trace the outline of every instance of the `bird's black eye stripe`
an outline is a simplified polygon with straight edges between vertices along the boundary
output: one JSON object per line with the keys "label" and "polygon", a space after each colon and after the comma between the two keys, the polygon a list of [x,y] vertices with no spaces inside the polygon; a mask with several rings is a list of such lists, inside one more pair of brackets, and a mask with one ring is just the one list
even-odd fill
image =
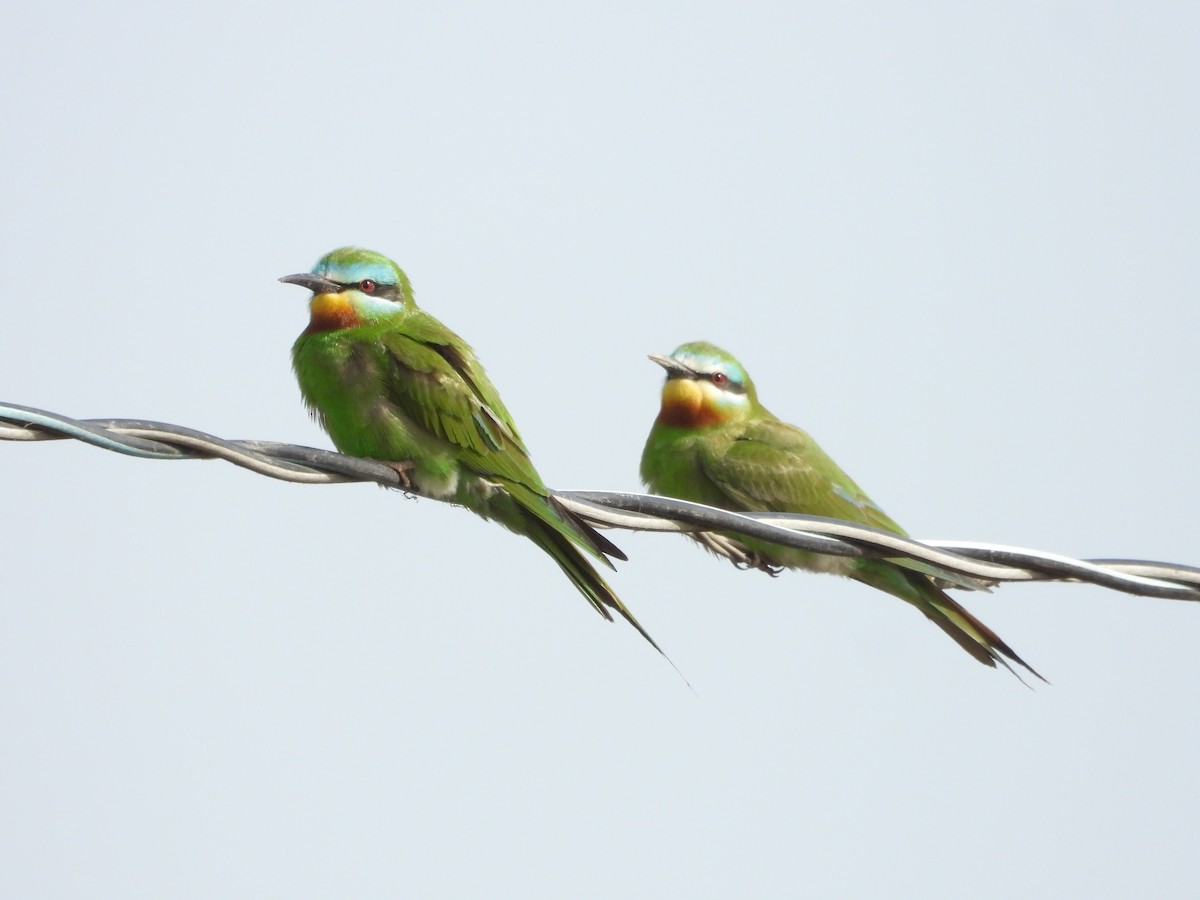
{"label": "bird's black eye stripe", "polygon": [[725,372],[717,371],[708,375],[707,379],[718,388],[722,390],[737,394],[743,394],[746,390],[745,385]]}
{"label": "bird's black eye stripe", "polygon": [[[375,282],[372,280],[375,285],[374,290],[370,292],[370,296],[391,300],[398,300],[400,297],[398,285]],[[343,282],[335,282],[344,290],[360,290],[361,281],[347,283]]]}
{"label": "bird's black eye stripe", "polygon": [[666,374],[668,381],[681,379],[697,381],[707,381],[721,390],[736,394],[746,394],[746,385],[727,373],[720,371],[706,373],[701,371],[691,370],[669,369]]}

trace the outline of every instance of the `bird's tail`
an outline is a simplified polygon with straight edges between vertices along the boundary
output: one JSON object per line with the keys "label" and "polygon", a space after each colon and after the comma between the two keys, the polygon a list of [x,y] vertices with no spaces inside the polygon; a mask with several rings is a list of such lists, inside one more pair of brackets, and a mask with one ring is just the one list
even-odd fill
{"label": "bird's tail", "polygon": [[566,521],[583,540],[594,555],[611,569],[615,569],[609,557],[628,562],[628,556],[617,546],[580,516],[561,503],[557,497],[550,493],[548,500],[551,507],[557,514],[559,518]]}
{"label": "bird's tail", "polygon": [[611,609],[624,619],[679,672],[678,668],[598,573],[584,554],[584,549],[613,569],[609,556],[623,560],[628,559],[621,550],[580,517],[563,505],[551,494],[541,494],[519,483],[504,481],[506,489],[502,499],[497,497],[487,511],[486,516],[497,520],[516,533],[525,535],[549,554],[596,611],[609,621],[613,620]]}
{"label": "bird's tail", "polygon": [[950,637],[965,651],[981,663],[994,668],[999,664],[1016,674],[1009,661],[1020,666],[1045,683],[1045,678],[1026,662],[991,629],[935,585],[925,576],[880,560],[863,560],[852,577],[899,597],[912,604]]}
{"label": "bird's tail", "polygon": [[615,611],[631,625],[662,655],[667,656],[585,557],[578,547],[559,530],[538,518],[531,518],[525,533],[552,557],[561,569],[595,609],[607,620],[613,620],[610,610]]}

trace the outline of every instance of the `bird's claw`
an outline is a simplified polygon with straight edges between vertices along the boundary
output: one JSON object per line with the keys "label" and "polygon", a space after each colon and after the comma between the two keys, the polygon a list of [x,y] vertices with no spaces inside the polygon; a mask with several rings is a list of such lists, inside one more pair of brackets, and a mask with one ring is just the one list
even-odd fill
{"label": "bird's claw", "polygon": [[739,542],[723,535],[712,532],[699,532],[689,535],[695,540],[711,552],[728,560],[739,570],[759,570],[773,577],[782,573],[783,567],[776,566],[757,552],[749,550]]}
{"label": "bird's claw", "polygon": [[783,567],[772,564],[756,552],[746,551],[740,559],[730,559],[736,568],[744,570],[757,570],[765,573],[772,577],[776,577],[783,571]]}
{"label": "bird's claw", "polygon": [[400,488],[406,493],[412,493],[414,486],[409,473],[415,469],[415,462],[408,460],[403,461],[381,461],[385,465],[396,473]]}

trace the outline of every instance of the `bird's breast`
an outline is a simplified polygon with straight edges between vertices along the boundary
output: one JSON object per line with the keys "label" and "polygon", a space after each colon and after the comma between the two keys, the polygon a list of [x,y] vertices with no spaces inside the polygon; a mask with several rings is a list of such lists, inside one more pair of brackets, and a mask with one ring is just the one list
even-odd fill
{"label": "bird's breast", "polygon": [[305,332],[310,334],[338,330],[355,326],[361,323],[359,315],[344,294],[323,293],[314,295],[310,301],[310,322]]}
{"label": "bird's breast", "polygon": [[673,427],[696,428],[723,423],[727,417],[719,407],[706,397],[704,390],[696,381],[682,378],[674,378],[667,381],[663,388],[659,422]]}

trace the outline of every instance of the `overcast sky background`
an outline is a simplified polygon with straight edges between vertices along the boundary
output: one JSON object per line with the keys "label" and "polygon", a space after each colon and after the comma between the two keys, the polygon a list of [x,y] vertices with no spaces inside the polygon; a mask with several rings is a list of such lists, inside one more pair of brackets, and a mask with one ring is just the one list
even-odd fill
{"label": "overcast sky background", "polygon": [[[351,242],[392,255],[410,274],[420,303],[474,343],[551,486],[632,490],[663,374],[644,355],[707,338],[737,354],[774,412],[807,428],[889,513],[918,537],[1000,541],[1082,556],[1131,556],[1197,564],[1200,234],[1200,14],[1192,4],[766,4],[351,3],[319,10],[247,2],[198,6],[11,5],[0,64],[0,217],[6,297],[0,333],[0,396],[72,416],[162,419],[226,436],[331,446],[301,408],[288,350],[306,320],[305,292],[274,281]],[[1018,585],[962,599],[1054,684],[1031,690],[974,662],[906,604],[850,582],[815,575],[742,573],[672,536],[616,534],[631,560],[610,581],[695,687],[695,694],[628,626],[605,624],[533,545],[461,510],[364,486],[308,487],[275,482],[217,462],[146,462],[70,443],[0,445],[5,528],[0,606],[0,895],[8,897],[760,896],[1195,897],[1200,711],[1200,608],[1073,585]]]}

